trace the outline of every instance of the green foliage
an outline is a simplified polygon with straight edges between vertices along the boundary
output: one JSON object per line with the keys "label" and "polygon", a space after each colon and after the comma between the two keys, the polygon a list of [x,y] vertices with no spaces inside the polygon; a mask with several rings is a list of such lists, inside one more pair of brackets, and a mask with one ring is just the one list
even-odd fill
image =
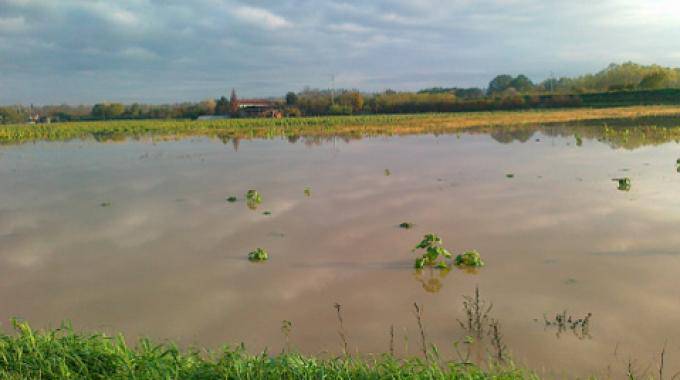
{"label": "green foliage", "polygon": [[506,176],[506,178],[514,178],[515,175],[512,173],[508,173],[504,176]]}
{"label": "green foliage", "polygon": [[307,187],[304,190],[304,195],[308,197],[312,196],[311,195],[311,188]]}
{"label": "green foliage", "polygon": [[450,259],[452,256],[449,251],[442,247],[443,242],[441,238],[434,234],[425,234],[423,240],[413,249],[414,253],[417,249],[426,251],[420,257],[415,260],[415,268],[420,269],[426,266],[430,266],[441,269],[449,267],[443,259]]}
{"label": "green foliage", "polygon": [[99,205],[102,207],[109,207],[111,206],[111,202],[105,201],[107,202],[103,202]]}
{"label": "green foliage", "polygon": [[289,106],[293,106],[297,104],[298,100],[298,99],[297,95],[293,92],[288,92],[285,97],[286,100],[286,104]]}
{"label": "green foliage", "polygon": [[[213,379],[317,379],[334,380],[357,379],[429,379],[504,380],[537,379],[534,374],[509,366],[494,366],[484,371],[475,365],[467,365],[410,357],[400,359],[388,354],[364,357],[344,356],[327,359],[305,355],[287,350],[277,356],[265,352],[253,355],[246,352],[243,346],[232,347],[226,346],[219,350],[213,351],[197,348],[182,350],[172,343],[157,343],[143,338],[135,345],[129,345],[122,335],[112,337],[97,333],[91,334],[77,333],[68,325],[52,330],[36,331],[24,322],[13,321],[14,333],[10,334],[0,333],[0,379],[134,379],[139,380],[172,379],[208,380]],[[283,334],[289,334],[292,324],[282,324]]]}
{"label": "green foliage", "polygon": [[246,201],[247,205],[250,209],[254,210],[261,204],[262,200],[260,193],[255,190],[252,189],[247,191],[246,196]]}
{"label": "green foliage", "polygon": [[413,227],[413,223],[407,222],[403,222],[399,224],[399,227],[405,229],[409,229]]}
{"label": "green foliage", "polygon": [[227,201],[228,202],[233,203],[237,201],[237,197],[235,196],[231,196],[226,199]]}
{"label": "green foliage", "polygon": [[455,260],[455,264],[458,266],[476,267],[480,267],[484,266],[484,262],[483,262],[479,253],[475,250],[470,250],[456,256]]}
{"label": "green foliage", "polygon": [[265,250],[261,248],[257,248],[256,250],[252,251],[248,254],[248,260],[257,262],[261,261],[265,261],[268,260],[268,254]]}
{"label": "green foliage", "polygon": [[100,104],[97,104],[93,106],[91,113],[93,117],[103,119],[108,119],[117,118],[123,115],[125,111],[125,106],[120,103],[104,103]]}
{"label": "green foliage", "polygon": [[629,191],[631,188],[631,182],[630,178],[626,177],[622,177],[624,178],[617,178],[611,179],[614,181],[618,183],[618,190],[623,191]]}

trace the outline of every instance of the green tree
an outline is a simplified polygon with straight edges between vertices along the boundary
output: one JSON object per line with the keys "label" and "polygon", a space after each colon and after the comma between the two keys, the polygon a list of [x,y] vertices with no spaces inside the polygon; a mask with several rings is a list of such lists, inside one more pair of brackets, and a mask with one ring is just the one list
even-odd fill
{"label": "green tree", "polygon": [[645,89],[657,89],[667,87],[669,78],[669,76],[666,72],[662,71],[656,71],[658,72],[653,72],[643,77],[639,84],[639,87]]}
{"label": "green tree", "polygon": [[511,75],[503,74],[497,76],[490,81],[487,92],[488,95],[493,95],[502,92],[511,86],[514,79]]}
{"label": "green tree", "polygon": [[533,82],[529,78],[522,74],[521,74],[514,78],[511,82],[509,86],[515,88],[518,92],[523,93],[533,90],[534,86]]}
{"label": "green tree", "polygon": [[297,105],[298,99],[297,95],[293,92],[288,92],[286,95],[286,104],[289,106]]}

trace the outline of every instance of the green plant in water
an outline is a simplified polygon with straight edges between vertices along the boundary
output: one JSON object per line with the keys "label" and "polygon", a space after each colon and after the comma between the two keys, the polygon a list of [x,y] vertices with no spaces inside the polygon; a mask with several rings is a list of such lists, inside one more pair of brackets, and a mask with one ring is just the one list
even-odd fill
{"label": "green plant in water", "polygon": [[386,176],[390,176],[391,174],[390,170],[389,169],[385,169],[384,171],[384,175]]}
{"label": "green plant in water", "polygon": [[630,178],[626,177],[622,177],[624,178],[615,178],[611,180],[618,182],[618,190],[623,191],[629,191],[631,188],[631,182]]}
{"label": "green plant in water", "polygon": [[480,267],[484,266],[484,262],[482,261],[479,253],[475,250],[470,250],[456,256],[455,260],[455,264],[458,266],[476,267]]}
{"label": "green plant in water", "polygon": [[111,206],[111,202],[110,202],[106,201],[108,202],[103,202],[99,205],[102,207],[109,207]]}
{"label": "green plant in water", "polygon": [[259,192],[257,192],[257,191],[252,189],[247,191],[246,196],[247,206],[251,209],[256,209],[258,205],[262,202],[262,198]]}
{"label": "green plant in water", "polygon": [[231,196],[226,199],[226,200],[231,203],[233,203],[237,201],[237,197],[233,196]]}
{"label": "green plant in water", "polygon": [[582,146],[583,141],[580,135],[576,134],[575,137],[576,141],[576,145],[578,146]]}
{"label": "green plant in water", "polygon": [[442,247],[443,242],[441,238],[434,234],[426,234],[423,239],[413,250],[413,252],[420,249],[425,251],[421,256],[415,260],[415,269],[421,269],[427,266],[434,267],[440,269],[446,269],[448,266],[444,259],[453,257],[449,251]]}
{"label": "green plant in water", "polygon": [[308,197],[311,196],[311,189],[308,187],[307,186],[304,190],[305,197],[306,196]]}
{"label": "green plant in water", "polygon": [[268,254],[265,250],[261,248],[257,248],[257,249],[253,251],[248,254],[248,259],[251,261],[255,261],[259,262],[260,261],[264,261],[268,260]]}
{"label": "green plant in water", "polygon": [[414,226],[413,223],[407,222],[403,222],[399,224],[399,227],[405,229],[409,229],[413,227]]}
{"label": "green plant in water", "polygon": [[507,175],[506,173],[506,178],[514,178],[514,174],[512,173],[508,173]]}
{"label": "green plant in water", "polygon": [[268,216],[272,215],[272,212],[270,211],[265,211],[264,210],[263,215]]}

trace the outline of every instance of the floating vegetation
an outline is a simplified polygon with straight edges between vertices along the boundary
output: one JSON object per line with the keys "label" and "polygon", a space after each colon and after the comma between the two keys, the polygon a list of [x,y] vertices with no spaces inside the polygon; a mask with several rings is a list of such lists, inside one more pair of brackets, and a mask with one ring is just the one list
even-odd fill
{"label": "floating vegetation", "polygon": [[414,225],[413,223],[407,222],[403,222],[399,224],[399,227],[403,229],[411,229]]}
{"label": "floating vegetation", "polygon": [[257,191],[252,189],[247,191],[246,196],[247,205],[250,209],[255,210],[260,203],[262,202],[262,198],[259,192],[257,192]]}
{"label": "floating vegetation", "polygon": [[304,190],[304,195],[308,197],[312,196],[311,195],[311,188],[307,187]]}
{"label": "floating vegetation", "polygon": [[583,142],[583,141],[580,135],[576,134],[575,137],[576,141],[576,145],[578,146],[582,146]]}
{"label": "floating vegetation", "polygon": [[100,207],[109,207],[113,204],[112,203],[107,201],[105,202],[100,203]]}
{"label": "floating vegetation", "polygon": [[389,169],[385,169],[384,171],[384,175],[386,176],[390,176],[391,174],[390,170]]}
{"label": "floating vegetation", "polygon": [[508,173],[507,175],[506,173],[506,178],[514,178],[515,175],[512,173]]}
{"label": "floating vegetation", "polygon": [[233,196],[231,196],[226,199],[227,201],[228,202],[233,203],[237,201],[237,197]]}
{"label": "floating vegetation", "polygon": [[272,212],[270,211],[265,211],[264,210],[263,215],[268,216],[272,215]]}
{"label": "floating vegetation", "polygon": [[616,178],[612,179],[613,181],[618,182],[618,186],[617,189],[621,191],[629,191],[631,188],[631,182],[630,178],[626,177],[622,177],[624,178]]}
{"label": "floating vegetation", "polygon": [[475,250],[470,250],[456,256],[455,260],[455,264],[458,266],[476,267],[480,267],[484,266],[484,262],[483,262],[479,253]]}
{"label": "floating vegetation", "polygon": [[257,248],[257,249],[253,251],[248,254],[248,260],[255,262],[265,261],[268,260],[268,254],[265,250],[261,248]]}
{"label": "floating vegetation", "polygon": [[679,174],[680,172],[680,159],[679,157],[676,161],[676,170]]}
{"label": "floating vegetation", "polygon": [[592,317],[592,313],[588,313],[584,318],[576,318],[571,315],[568,315],[566,309],[561,313],[557,313],[553,319],[549,320],[544,313],[543,315],[545,327],[548,328],[556,328],[557,330],[556,334],[558,339],[563,332],[570,331],[577,337],[580,339],[591,338],[589,331],[590,318]]}
{"label": "floating vegetation", "polygon": [[441,238],[434,234],[426,234],[423,239],[413,250],[413,252],[420,249],[425,251],[421,256],[415,260],[415,269],[421,269],[427,266],[434,267],[440,269],[444,269],[448,268],[448,264],[444,261],[445,257],[450,259],[452,255],[449,251],[442,247],[443,242]]}

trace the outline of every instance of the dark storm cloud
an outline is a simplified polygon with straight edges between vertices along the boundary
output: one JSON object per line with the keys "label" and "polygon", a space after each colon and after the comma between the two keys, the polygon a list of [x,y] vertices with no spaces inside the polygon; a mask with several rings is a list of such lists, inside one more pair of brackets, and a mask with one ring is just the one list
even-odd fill
{"label": "dark storm cloud", "polygon": [[246,96],[278,95],[292,89],[329,86],[331,73],[336,75],[336,86],[376,90],[388,88],[413,89],[435,85],[484,86],[497,72],[524,73],[538,81],[553,72],[559,75],[572,75],[599,69],[613,61],[634,60],[643,63],[678,65],[680,54],[678,17],[680,8],[675,1],[665,0],[642,2],[630,0],[580,1],[519,0],[379,1],[255,1],[199,0],[195,1],[155,0],[0,0],[0,103],[91,103],[104,100],[163,102],[200,99],[224,94],[233,86]]}

